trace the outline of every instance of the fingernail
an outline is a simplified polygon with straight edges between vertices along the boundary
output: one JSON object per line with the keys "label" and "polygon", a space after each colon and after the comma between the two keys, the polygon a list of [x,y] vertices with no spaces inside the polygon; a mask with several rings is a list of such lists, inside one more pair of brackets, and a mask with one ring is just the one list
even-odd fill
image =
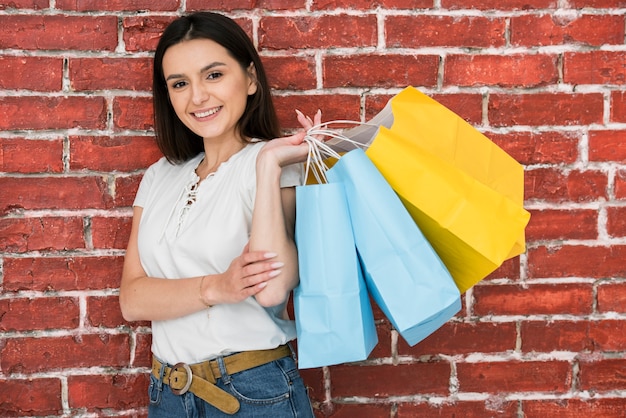
{"label": "fingernail", "polygon": [[277,254],[273,252],[268,252],[264,254],[264,256],[266,259],[273,258],[277,256]]}
{"label": "fingernail", "polygon": [[303,114],[300,110],[296,109],[295,108],[295,112],[299,115],[303,115]]}
{"label": "fingernail", "polygon": [[318,109],[316,114],[321,115],[322,111],[321,113],[321,109]]}
{"label": "fingernail", "polygon": [[261,288],[265,288],[267,286],[267,282],[263,282],[259,284],[258,287]]}
{"label": "fingernail", "polygon": [[273,269],[277,269],[282,267],[284,266],[284,262],[275,262],[271,264],[271,266]]}
{"label": "fingernail", "polygon": [[274,277],[278,276],[281,272],[281,270],[279,269],[277,270],[272,270],[269,274],[270,277]]}

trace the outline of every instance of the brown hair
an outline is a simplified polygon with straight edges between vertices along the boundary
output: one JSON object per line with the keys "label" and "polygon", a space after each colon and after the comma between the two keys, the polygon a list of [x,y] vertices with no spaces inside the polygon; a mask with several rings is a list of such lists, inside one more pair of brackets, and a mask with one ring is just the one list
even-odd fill
{"label": "brown hair", "polygon": [[243,138],[253,138],[268,140],[281,136],[280,129],[265,72],[259,56],[250,39],[242,28],[230,18],[220,14],[209,12],[198,12],[176,19],[166,28],[160,39],[156,49],[153,64],[153,101],[156,142],[164,156],[172,163],[179,163],[189,160],[204,150],[202,139],[185,126],[176,115],[170,101],[162,68],[163,56],[168,48],[185,40],[200,39],[209,39],[223,46],[245,71],[253,64],[256,71],[257,90],[253,95],[249,95],[244,113],[236,125]]}

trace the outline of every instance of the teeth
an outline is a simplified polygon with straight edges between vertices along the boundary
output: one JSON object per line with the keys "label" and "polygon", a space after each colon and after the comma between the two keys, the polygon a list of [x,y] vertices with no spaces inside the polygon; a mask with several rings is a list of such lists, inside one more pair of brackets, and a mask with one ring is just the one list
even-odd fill
{"label": "teeth", "polygon": [[195,116],[199,118],[202,118],[207,117],[218,112],[219,108],[215,108],[205,112],[198,112],[194,113]]}

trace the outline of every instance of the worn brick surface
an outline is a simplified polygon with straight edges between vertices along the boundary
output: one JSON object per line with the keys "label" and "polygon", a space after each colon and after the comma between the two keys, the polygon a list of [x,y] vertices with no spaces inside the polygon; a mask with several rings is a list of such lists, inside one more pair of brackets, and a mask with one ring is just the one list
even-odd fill
{"label": "worn brick surface", "polygon": [[149,321],[126,322],[120,313],[118,293],[135,194],[145,169],[162,156],[154,141],[152,101],[152,55],[164,27],[182,13],[208,9],[232,16],[257,45],[268,76],[280,122],[287,134],[299,129],[295,109],[311,115],[321,108],[324,120],[368,121],[399,91],[410,84],[445,105],[519,162],[524,168],[524,204],[532,216],[525,232],[526,252],[509,259],[461,297],[461,311],[417,345],[409,346],[377,305],[373,305],[379,341],[367,361],[301,371],[318,418],[491,417],[584,417],[623,418],[626,401],[626,245],[626,44],[625,0],[185,0],[11,0],[0,4],[0,417],[65,417],[74,416],[147,417],[147,390],[152,338]]}

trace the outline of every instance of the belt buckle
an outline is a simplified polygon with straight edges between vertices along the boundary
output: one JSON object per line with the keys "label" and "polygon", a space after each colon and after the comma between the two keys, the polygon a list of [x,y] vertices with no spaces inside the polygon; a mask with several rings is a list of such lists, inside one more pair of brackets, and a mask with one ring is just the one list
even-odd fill
{"label": "belt buckle", "polygon": [[[182,395],[188,391],[192,383],[193,374],[190,366],[185,363],[180,362],[173,366],[170,372],[169,381],[168,383],[173,394],[178,395]],[[172,386],[172,374],[176,371],[180,370],[181,367],[186,373],[187,377],[186,384],[181,389],[177,389]]]}

